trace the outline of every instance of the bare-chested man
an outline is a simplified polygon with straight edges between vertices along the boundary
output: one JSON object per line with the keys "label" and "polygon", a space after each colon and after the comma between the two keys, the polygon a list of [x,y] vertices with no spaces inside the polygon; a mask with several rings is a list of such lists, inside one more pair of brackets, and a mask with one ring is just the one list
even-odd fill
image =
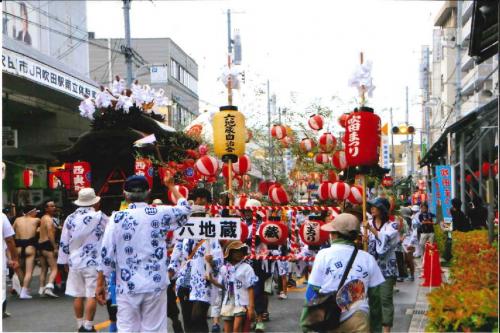
{"label": "bare-chested man", "polygon": [[36,237],[37,229],[40,224],[40,219],[36,217],[39,211],[34,206],[27,206],[22,209],[23,216],[17,218],[14,222],[13,226],[16,237],[15,242],[20,261],[20,268],[15,271],[18,276],[20,281],[22,281],[22,287],[20,295],[19,295],[21,299],[29,299],[33,297],[29,294],[29,287],[33,272],[37,244]]}
{"label": "bare-chested man", "polygon": [[[53,292],[54,286],[54,282],[57,275],[57,253],[58,247],[55,240],[55,232],[56,230],[53,218],[55,215],[57,208],[54,201],[49,200],[44,202],[44,214],[41,219],[39,240],[38,247],[42,256],[40,259],[43,263],[40,278],[40,284],[39,295],[46,295],[54,298],[59,297]],[[48,267],[50,267],[50,274],[46,286],[45,283]]]}

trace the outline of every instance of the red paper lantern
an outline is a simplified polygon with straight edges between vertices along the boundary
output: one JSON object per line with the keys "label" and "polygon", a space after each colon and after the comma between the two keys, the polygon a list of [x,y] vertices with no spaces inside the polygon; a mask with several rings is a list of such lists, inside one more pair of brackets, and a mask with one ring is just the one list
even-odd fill
{"label": "red paper lantern", "polygon": [[329,153],[333,151],[336,146],[337,143],[335,137],[330,133],[328,132],[321,135],[318,141],[319,147],[321,151],[325,153]]}
{"label": "red paper lantern", "polygon": [[277,204],[281,204],[283,205],[288,203],[289,201],[288,195],[284,188],[279,184],[273,184],[269,189],[268,194],[269,198],[273,203]]}
{"label": "red paper lantern", "polygon": [[328,200],[330,197],[332,183],[328,181],[324,182],[322,182],[319,186],[317,191],[319,199],[323,201]]}
{"label": "red paper lantern", "polygon": [[275,183],[271,181],[261,181],[258,186],[258,191],[263,195],[267,195],[270,187]]}
{"label": "red paper lantern", "polygon": [[48,175],[48,185],[49,189],[55,190],[62,186],[62,182],[59,178],[59,171],[55,171],[57,172],[50,172]]}
{"label": "red paper lantern", "polygon": [[350,202],[353,204],[362,204],[363,200],[363,189],[359,186],[353,186],[350,188],[350,192],[347,199]]}
{"label": "red paper lantern", "polygon": [[315,162],[319,164],[325,164],[329,162],[329,158],[328,154],[324,153],[318,153],[315,158]]}
{"label": "red paper lantern", "polygon": [[350,113],[343,113],[338,119],[338,123],[339,123],[341,127],[345,128],[346,126],[347,117],[348,117]]}
{"label": "red paper lantern", "polygon": [[286,243],[288,236],[288,230],[287,226],[283,223],[274,221],[268,221],[263,223],[262,223],[259,229],[259,236],[262,242],[268,245],[282,245]]}
{"label": "red paper lantern", "polygon": [[[223,164],[222,169],[222,173],[223,177],[227,179],[229,176],[229,169],[228,164]],[[233,173],[234,175],[234,172]]]}
{"label": "red paper lantern", "polygon": [[[77,193],[83,188],[87,188],[91,187],[91,168],[89,163],[83,161],[81,162],[74,162],[72,165],[72,176],[73,190]],[[151,188],[153,177],[153,169],[151,161],[147,159],[150,163],[146,169],[145,168],[144,174]],[[136,162],[137,165],[137,159]]]}
{"label": "red paper lantern", "polygon": [[491,166],[490,165],[488,162],[483,162],[482,167],[482,171],[483,177],[489,177],[490,169]]}
{"label": "red paper lantern", "polygon": [[348,165],[345,152],[343,151],[336,151],[333,155],[332,161],[332,165],[337,169],[341,170],[346,169]]}
{"label": "red paper lantern", "polygon": [[251,169],[251,162],[250,158],[246,155],[244,155],[239,157],[237,162],[232,164],[232,168],[236,175],[243,175],[250,171]]}
{"label": "red paper lantern", "polygon": [[[179,192],[184,198],[188,198],[189,194],[189,191],[187,187],[181,185],[177,185],[175,186]],[[175,205],[176,203],[177,205],[177,201],[174,196],[172,192],[169,189],[168,193],[168,197],[169,201]]]}
{"label": "red paper lantern", "polygon": [[466,182],[466,183],[470,184],[472,182],[473,178],[471,174],[467,174],[465,178]]}
{"label": "red paper lantern", "polygon": [[219,166],[218,162],[216,158],[211,156],[205,155],[196,161],[195,166],[196,170],[197,170],[204,176],[211,177],[216,175],[218,170]]}
{"label": "red paper lantern", "polygon": [[299,146],[300,150],[305,153],[309,152],[313,150],[316,144],[315,144],[314,140],[313,140],[309,138],[305,138],[304,140],[303,138]]}
{"label": "red paper lantern", "polygon": [[479,171],[475,171],[474,174],[474,176],[477,178],[475,179],[479,179]]}
{"label": "red paper lantern", "polygon": [[328,170],[328,181],[332,183],[333,183],[338,181],[338,177],[336,173],[332,170]]}
{"label": "red paper lantern", "polygon": [[279,140],[287,136],[287,134],[286,127],[282,125],[274,125],[271,130],[271,136]]}
{"label": "red paper lantern", "polygon": [[26,188],[30,188],[33,184],[34,177],[34,173],[33,170],[29,169],[25,169],[23,172],[23,183]]}
{"label": "red paper lantern", "polygon": [[236,198],[234,203],[234,207],[235,206],[239,207],[244,208],[248,200],[248,197],[244,194],[242,194]]}
{"label": "red paper lantern", "polygon": [[289,148],[292,143],[293,143],[293,139],[291,137],[287,136],[287,137],[282,138],[280,141],[282,147],[285,148]]}
{"label": "red paper lantern", "polygon": [[373,165],[378,163],[380,154],[381,130],[381,121],[379,117],[372,112],[366,111],[361,111],[357,112],[352,112],[347,118],[346,123],[347,123],[345,135],[346,141],[346,149],[345,147],[347,165],[351,166],[356,166]]}
{"label": "red paper lantern", "polygon": [[240,240],[241,242],[245,242],[247,239],[249,235],[249,228],[245,221],[240,221],[241,231],[241,235]]}
{"label": "red paper lantern", "polygon": [[323,128],[324,120],[322,116],[317,114],[316,114],[314,115],[313,115],[309,118],[308,123],[309,127],[314,130],[320,130]]}
{"label": "red paper lantern", "polygon": [[349,185],[343,182],[336,182],[332,184],[331,191],[331,198],[337,200],[343,200],[347,199],[350,193],[350,189]]}
{"label": "red paper lantern", "polygon": [[299,232],[299,237],[301,238],[302,242],[308,245],[313,246],[319,246],[328,241],[329,235],[328,231],[321,230],[321,226],[325,223],[321,221],[311,220],[306,220],[301,226]]}
{"label": "red paper lantern", "polygon": [[392,187],[393,185],[393,178],[390,176],[384,176],[382,180],[382,186],[387,187]]}

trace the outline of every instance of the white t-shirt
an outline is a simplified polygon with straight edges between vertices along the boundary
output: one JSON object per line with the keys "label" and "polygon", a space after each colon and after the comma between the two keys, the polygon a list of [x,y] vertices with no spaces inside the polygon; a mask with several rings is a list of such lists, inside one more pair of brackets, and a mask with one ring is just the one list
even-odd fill
{"label": "white t-shirt", "polygon": [[15,233],[7,217],[3,212],[2,215],[2,239],[3,243],[2,250],[2,254],[1,254],[4,263],[3,268],[6,272],[7,268],[7,261],[6,250],[7,246],[4,239],[15,235]]}
{"label": "white t-shirt", "polygon": [[226,291],[224,295],[223,305],[228,304],[234,298],[236,308],[237,307],[249,306],[249,298],[248,289],[258,282],[258,278],[255,274],[254,271],[250,265],[244,262],[240,262],[234,266],[228,263],[222,266],[218,279],[220,284],[224,285]]}
{"label": "white t-shirt", "polygon": [[[380,269],[372,255],[359,249],[343,287],[337,293],[337,303],[342,309],[340,320],[344,321],[350,317],[354,312],[359,310],[369,313],[369,307],[367,298],[368,292],[368,288],[376,287],[385,281]],[[320,250],[316,256],[308,283],[315,286],[321,286],[320,293],[327,293],[336,291],[354,249],[351,245],[334,243],[330,248]]]}

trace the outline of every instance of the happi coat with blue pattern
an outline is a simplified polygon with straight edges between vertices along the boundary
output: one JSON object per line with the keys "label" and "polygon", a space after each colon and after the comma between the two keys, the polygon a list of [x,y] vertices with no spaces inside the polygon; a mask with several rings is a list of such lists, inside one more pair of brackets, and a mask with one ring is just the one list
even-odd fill
{"label": "happi coat with blue pattern", "polygon": [[131,203],[127,209],[113,213],[108,226],[105,231],[102,244],[101,255],[102,260],[100,268],[105,276],[109,277],[112,271],[116,271],[116,293],[131,295],[143,293],[158,292],[168,287],[166,236],[167,232],[182,227],[187,221],[191,213],[191,207],[185,199],[179,199],[176,206],[153,206],[146,203]]}

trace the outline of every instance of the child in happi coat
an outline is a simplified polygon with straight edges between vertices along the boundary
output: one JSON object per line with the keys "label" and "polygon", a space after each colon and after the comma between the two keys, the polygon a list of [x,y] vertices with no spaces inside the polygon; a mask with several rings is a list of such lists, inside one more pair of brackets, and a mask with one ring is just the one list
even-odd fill
{"label": "child in happi coat", "polygon": [[252,321],[255,313],[254,306],[254,293],[253,286],[258,280],[251,266],[243,261],[248,251],[248,246],[240,241],[231,241],[226,247],[224,255],[226,262],[220,270],[218,279],[215,279],[210,273],[209,279],[214,285],[224,290],[224,294],[221,311],[221,315],[224,322],[224,333],[237,332],[243,332],[244,326]]}

